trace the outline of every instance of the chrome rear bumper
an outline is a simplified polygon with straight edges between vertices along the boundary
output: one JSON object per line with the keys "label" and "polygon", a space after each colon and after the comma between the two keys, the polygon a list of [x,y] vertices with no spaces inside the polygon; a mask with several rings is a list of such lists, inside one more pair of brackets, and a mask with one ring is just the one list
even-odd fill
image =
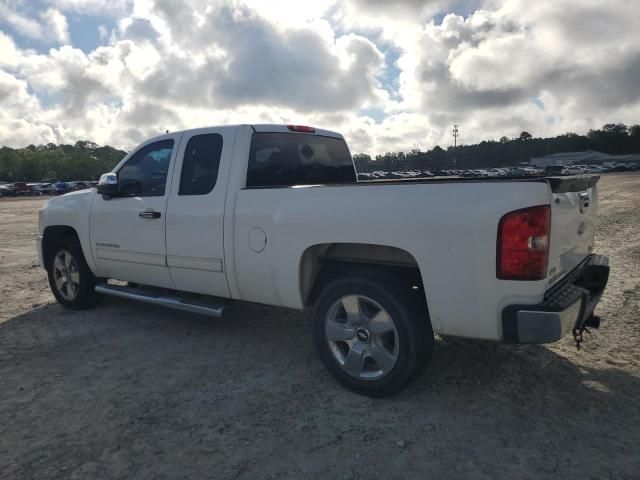
{"label": "chrome rear bumper", "polygon": [[595,308],[600,299],[608,281],[609,271],[608,258],[600,255],[591,255],[585,261],[545,294],[544,303],[532,305],[511,305],[504,308],[502,317],[503,335],[503,341],[507,343],[532,344],[555,342],[574,329],[580,327],[592,317]]}

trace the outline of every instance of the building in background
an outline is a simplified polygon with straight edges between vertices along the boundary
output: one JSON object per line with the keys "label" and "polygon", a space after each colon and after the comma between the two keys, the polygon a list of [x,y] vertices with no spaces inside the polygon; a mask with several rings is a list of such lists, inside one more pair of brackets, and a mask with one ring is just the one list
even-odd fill
{"label": "building in background", "polygon": [[530,160],[533,165],[542,167],[553,166],[588,165],[596,164],[609,165],[613,165],[631,163],[640,163],[640,154],[618,155],[612,155],[600,152],[589,150],[576,152],[555,153],[541,157],[535,157]]}

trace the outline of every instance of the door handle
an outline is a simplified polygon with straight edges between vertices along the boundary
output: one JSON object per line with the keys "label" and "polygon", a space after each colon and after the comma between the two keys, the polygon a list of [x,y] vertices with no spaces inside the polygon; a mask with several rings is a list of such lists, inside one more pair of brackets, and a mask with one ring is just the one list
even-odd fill
{"label": "door handle", "polygon": [[140,218],[151,219],[156,219],[161,217],[161,213],[160,212],[152,211],[143,211],[139,213]]}

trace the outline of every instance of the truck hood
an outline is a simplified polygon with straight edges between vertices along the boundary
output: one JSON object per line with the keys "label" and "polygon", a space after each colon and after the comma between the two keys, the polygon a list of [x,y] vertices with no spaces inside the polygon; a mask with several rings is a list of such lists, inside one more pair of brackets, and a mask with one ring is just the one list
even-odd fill
{"label": "truck hood", "polygon": [[72,226],[77,221],[84,218],[88,218],[88,214],[95,194],[95,189],[87,189],[73,192],[48,200],[39,211],[39,229],[41,236],[47,226],[58,225],[65,225]]}
{"label": "truck hood", "polygon": [[85,189],[67,193],[63,195],[49,199],[43,207],[43,209],[67,207],[88,202],[92,199],[96,189]]}

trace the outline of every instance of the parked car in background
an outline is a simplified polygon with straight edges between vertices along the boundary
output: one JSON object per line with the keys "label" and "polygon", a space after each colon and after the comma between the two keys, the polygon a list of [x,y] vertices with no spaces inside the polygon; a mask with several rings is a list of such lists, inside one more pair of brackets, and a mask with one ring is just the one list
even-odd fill
{"label": "parked car in background", "polygon": [[10,183],[5,186],[5,191],[7,196],[15,196],[17,195],[15,185],[14,183]]}
{"label": "parked car in background", "polygon": [[611,169],[611,171],[616,172],[627,172],[632,170],[628,165],[622,164],[618,164]]}
{"label": "parked car in background", "polygon": [[546,167],[545,168],[544,173],[548,175],[562,175],[564,170],[565,170],[565,167],[561,165],[551,165]]}
{"label": "parked car in background", "polygon": [[33,184],[34,193],[38,195],[53,195],[57,193],[57,192],[55,188],[52,184],[48,183],[35,183],[37,184]]}
{"label": "parked car in background", "polygon": [[27,183],[23,182],[15,182],[11,184],[10,191],[12,196],[24,196],[33,194],[33,189]]}
{"label": "parked car in background", "polygon": [[68,183],[69,189],[69,191],[74,191],[81,190],[89,188],[87,184],[83,181],[74,181]]}
{"label": "parked car in background", "polygon": [[52,185],[55,187],[55,193],[58,194],[62,194],[67,193],[71,191],[69,187],[68,183],[60,181]]}
{"label": "parked car in background", "polygon": [[509,175],[512,176],[518,177],[525,176],[529,175],[529,172],[523,168],[519,167],[513,167],[509,169],[508,168]]}
{"label": "parked car in background", "polygon": [[41,186],[41,184],[37,183],[29,183],[27,184],[32,190],[33,195],[42,195]]}
{"label": "parked car in background", "polygon": [[584,170],[578,167],[558,165],[552,166],[547,166],[543,172],[547,175],[575,175],[584,174],[585,172]]}

